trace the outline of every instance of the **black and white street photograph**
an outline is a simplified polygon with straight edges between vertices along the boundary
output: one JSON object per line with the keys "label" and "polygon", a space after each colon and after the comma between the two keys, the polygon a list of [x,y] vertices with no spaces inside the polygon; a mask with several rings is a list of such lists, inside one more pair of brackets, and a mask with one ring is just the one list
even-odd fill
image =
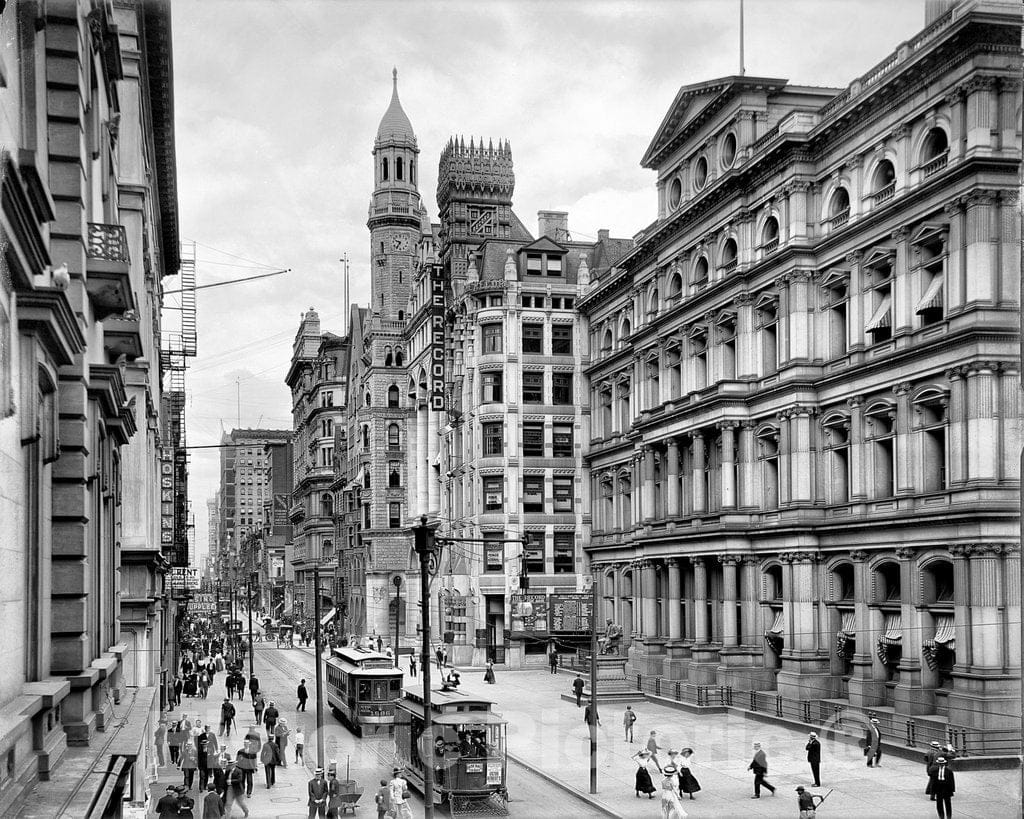
{"label": "black and white street photograph", "polygon": [[0,816],[15,819],[551,819],[559,817],[642,819],[1016,819],[1023,808],[1021,557],[1024,4],[1019,0],[0,0]]}

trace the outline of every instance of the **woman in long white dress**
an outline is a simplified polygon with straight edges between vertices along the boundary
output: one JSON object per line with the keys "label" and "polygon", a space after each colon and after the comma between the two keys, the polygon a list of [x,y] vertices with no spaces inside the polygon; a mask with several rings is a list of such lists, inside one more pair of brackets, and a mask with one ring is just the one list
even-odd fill
{"label": "woman in long white dress", "polygon": [[663,769],[664,779],[662,783],[661,803],[663,819],[684,819],[688,816],[683,809],[679,799],[677,768],[670,764]]}

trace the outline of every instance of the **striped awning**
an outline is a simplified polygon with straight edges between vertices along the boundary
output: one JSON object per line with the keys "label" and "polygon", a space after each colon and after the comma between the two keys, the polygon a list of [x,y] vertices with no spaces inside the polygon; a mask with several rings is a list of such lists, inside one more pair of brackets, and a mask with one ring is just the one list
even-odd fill
{"label": "striped awning", "polygon": [[943,310],[943,276],[940,274],[934,276],[920,301],[917,306],[915,312],[919,314],[932,310]]}
{"label": "striped awning", "polygon": [[854,611],[843,611],[841,614],[841,626],[837,633],[836,644],[836,652],[837,656],[848,658],[852,656],[854,643],[856,635],[855,629],[856,621],[856,615]]}
{"label": "striped awning", "polygon": [[902,636],[901,613],[884,613],[883,630],[877,641],[877,655],[884,665],[889,663],[888,650],[890,646],[901,646]]}
{"label": "striped awning", "polygon": [[953,614],[944,614],[935,616],[935,624],[936,632],[933,638],[925,640],[922,646],[922,654],[930,669],[935,670],[938,666],[936,655],[938,646],[943,646],[950,651],[955,651],[955,639],[954,618]]}
{"label": "striped awning", "polygon": [[780,654],[784,646],[784,640],[782,636],[784,629],[783,609],[773,610],[774,617],[772,624],[765,632],[764,636],[766,641],[772,649],[772,650]]}
{"label": "striped awning", "polygon": [[870,332],[891,326],[891,296],[886,294],[866,325],[866,330]]}
{"label": "striped awning", "polygon": [[784,630],[783,610],[779,609],[774,611],[774,619],[772,624],[768,631],[769,633],[773,633],[780,636]]}

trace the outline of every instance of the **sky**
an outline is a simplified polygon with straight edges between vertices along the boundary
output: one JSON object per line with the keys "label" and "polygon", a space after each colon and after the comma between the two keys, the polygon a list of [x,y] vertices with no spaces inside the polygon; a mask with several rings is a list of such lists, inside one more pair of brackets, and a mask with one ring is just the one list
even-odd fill
{"label": "sky", "polygon": [[[351,302],[366,305],[370,300],[367,210],[372,190],[372,141],[391,97],[392,67],[397,67],[400,99],[419,139],[421,197],[436,221],[436,172],[440,151],[452,135],[510,141],[515,167],[514,210],[535,235],[538,209],[566,210],[574,239],[594,238],[601,227],[620,237],[631,237],[656,217],[655,175],[638,164],[680,86],[739,72],[740,0],[442,2],[317,0],[173,0],[174,88],[180,236],[187,247],[195,246],[198,284],[207,285],[289,268],[288,274],[198,291],[198,354],[187,373],[186,427],[189,445],[216,445],[223,431],[237,426],[291,429],[291,400],[284,379],[302,313],[314,306],[326,332],[343,333],[342,254],[349,256]],[[744,52],[747,75],[785,78],[795,84],[844,87],[924,27],[924,0],[745,0]],[[199,554],[207,550],[207,502],[219,486],[219,450],[193,449],[189,491]]]}

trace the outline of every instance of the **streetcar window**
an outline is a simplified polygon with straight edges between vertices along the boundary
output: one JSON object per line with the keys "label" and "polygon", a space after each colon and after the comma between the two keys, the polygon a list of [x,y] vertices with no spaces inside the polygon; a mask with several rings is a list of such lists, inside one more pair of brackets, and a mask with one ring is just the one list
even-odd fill
{"label": "streetcar window", "polygon": [[358,699],[361,701],[369,701],[371,698],[371,686],[369,681],[365,680],[360,680],[358,684]]}
{"label": "streetcar window", "polygon": [[381,681],[374,681],[373,688],[373,697],[374,701],[386,701],[388,698],[388,685],[386,680]]}
{"label": "streetcar window", "polygon": [[401,683],[402,683],[401,679],[392,679],[390,682],[390,689],[392,698],[400,696],[402,690]]}

